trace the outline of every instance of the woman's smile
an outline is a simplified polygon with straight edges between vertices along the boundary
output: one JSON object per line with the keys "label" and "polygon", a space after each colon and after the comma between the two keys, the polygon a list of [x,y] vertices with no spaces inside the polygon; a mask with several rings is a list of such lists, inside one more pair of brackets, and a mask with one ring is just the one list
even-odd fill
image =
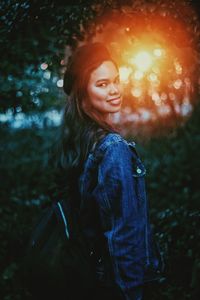
{"label": "woman's smile", "polygon": [[117,105],[121,105],[122,100],[121,96],[116,98],[110,99],[107,101],[112,105],[116,106]]}

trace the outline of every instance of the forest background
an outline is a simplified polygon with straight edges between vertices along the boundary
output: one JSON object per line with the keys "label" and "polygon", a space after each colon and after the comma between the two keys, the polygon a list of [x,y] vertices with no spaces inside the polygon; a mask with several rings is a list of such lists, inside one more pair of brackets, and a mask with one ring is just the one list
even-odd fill
{"label": "forest background", "polygon": [[[32,227],[33,222],[41,210],[50,202],[53,170],[47,163],[50,148],[54,143],[58,133],[62,109],[66,100],[62,88],[62,77],[68,57],[78,44],[90,40],[100,40],[106,42],[115,56],[124,64],[125,58],[120,56],[131,44],[133,50],[138,47],[143,30],[149,36],[148,43],[156,43],[157,50],[170,44],[170,60],[157,76],[153,70],[148,76],[151,87],[158,88],[159,82],[155,86],[156,81],[162,81],[162,91],[155,91],[142,97],[143,90],[146,86],[136,86],[135,80],[141,79],[146,70],[139,70],[132,82],[128,82],[131,68],[122,66],[122,78],[127,89],[131,88],[131,94],[126,94],[123,110],[120,120],[126,137],[137,142],[138,148],[147,170],[146,176],[151,218],[165,258],[167,280],[156,294],[154,299],[171,300],[200,299],[200,240],[199,231],[200,220],[199,201],[200,197],[199,180],[200,118],[199,89],[200,82],[199,65],[199,40],[200,32],[199,28],[200,6],[194,1],[123,1],[117,0],[103,1],[65,1],[37,0],[29,1],[1,0],[0,5],[0,37],[1,66],[0,71],[0,235],[0,299],[5,300],[29,299],[27,291],[20,285],[18,274]],[[153,23],[155,16],[159,17],[160,23]],[[156,51],[158,57],[162,52]]]}

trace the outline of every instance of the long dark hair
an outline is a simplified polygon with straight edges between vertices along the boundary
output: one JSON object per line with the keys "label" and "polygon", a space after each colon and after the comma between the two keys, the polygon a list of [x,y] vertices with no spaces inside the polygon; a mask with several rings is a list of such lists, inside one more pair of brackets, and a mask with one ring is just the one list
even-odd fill
{"label": "long dark hair", "polygon": [[57,146],[56,164],[60,169],[64,170],[65,176],[65,188],[71,184],[72,180],[77,179],[83,169],[84,162],[87,158],[88,154],[103,137],[108,133],[118,131],[111,124],[107,123],[93,112],[89,110],[85,111],[82,105],[83,98],[87,96],[87,86],[91,72],[99,66],[103,62],[108,60],[113,62],[117,68],[117,66],[111,57],[107,49],[102,43],[90,43],[78,48],[70,58],[64,75],[64,84],[63,89],[67,95],[66,104],[64,109],[59,139]]}

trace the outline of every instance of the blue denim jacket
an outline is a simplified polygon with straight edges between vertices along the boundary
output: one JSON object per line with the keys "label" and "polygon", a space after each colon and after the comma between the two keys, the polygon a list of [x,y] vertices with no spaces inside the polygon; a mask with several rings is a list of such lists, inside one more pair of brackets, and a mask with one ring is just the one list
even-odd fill
{"label": "blue denim jacket", "polygon": [[[155,252],[149,220],[148,211],[148,206],[145,187],[145,178],[146,170],[136,151],[135,143],[126,141],[119,134],[113,133],[109,133],[103,139],[93,152],[90,153],[85,163],[83,172],[80,178],[79,184],[82,204],[81,209],[83,217],[83,224],[85,235],[91,240],[97,237],[98,241],[105,241],[105,245],[108,251],[108,256],[111,264],[110,265],[111,270],[105,270],[111,278],[113,273],[113,279],[115,283],[120,289],[127,300],[134,300],[142,299],[140,287],[147,281],[153,280],[159,278],[159,261]],[[100,224],[99,226],[96,210],[99,216]],[[98,248],[102,247],[98,245]]]}

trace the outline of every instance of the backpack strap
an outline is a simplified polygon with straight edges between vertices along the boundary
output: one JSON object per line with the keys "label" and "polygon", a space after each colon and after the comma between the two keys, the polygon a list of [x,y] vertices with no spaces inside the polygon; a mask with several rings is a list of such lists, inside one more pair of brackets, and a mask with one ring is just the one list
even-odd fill
{"label": "backpack strap", "polygon": [[58,223],[60,223],[60,225],[64,228],[65,234],[68,240],[70,238],[69,231],[69,226],[63,205],[61,201],[59,201],[54,204],[53,203],[53,208],[57,218]]}

